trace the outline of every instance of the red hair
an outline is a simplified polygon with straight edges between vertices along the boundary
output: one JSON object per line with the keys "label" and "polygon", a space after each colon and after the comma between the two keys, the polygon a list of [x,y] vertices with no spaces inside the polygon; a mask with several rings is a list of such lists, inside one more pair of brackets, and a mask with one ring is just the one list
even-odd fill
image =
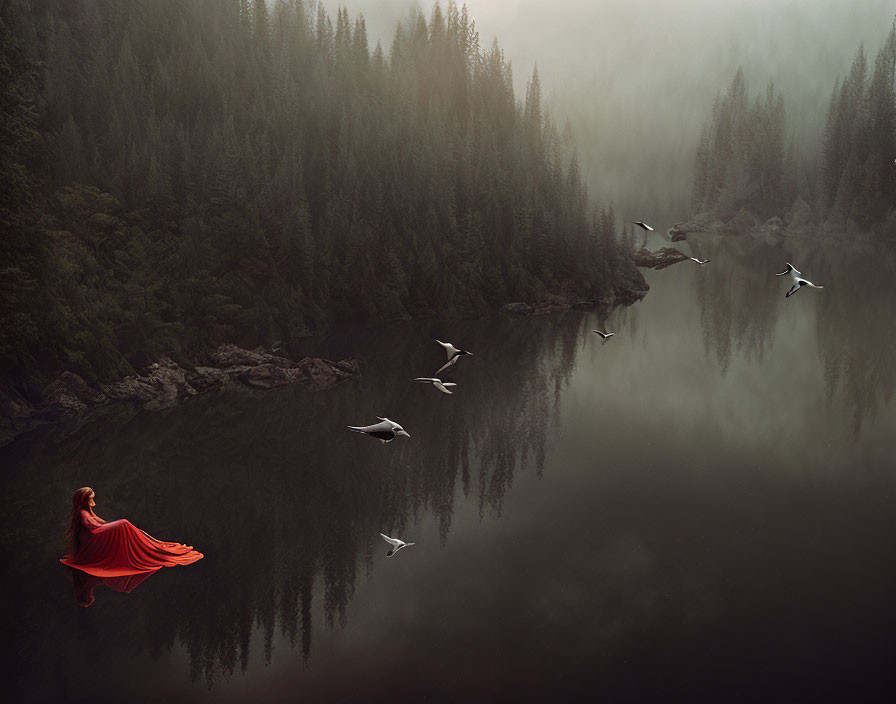
{"label": "red hair", "polygon": [[74,556],[77,552],[80,546],[80,530],[82,523],[80,513],[82,509],[92,513],[89,504],[90,497],[95,493],[90,486],[80,488],[74,492],[72,500],[72,510],[70,519],[69,528],[66,538],[66,550],[68,556]]}

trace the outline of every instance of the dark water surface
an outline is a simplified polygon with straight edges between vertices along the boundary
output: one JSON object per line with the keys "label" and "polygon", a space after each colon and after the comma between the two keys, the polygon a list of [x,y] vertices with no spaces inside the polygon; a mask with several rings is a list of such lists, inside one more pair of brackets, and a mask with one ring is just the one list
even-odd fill
{"label": "dark water surface", "polygon": [[[896,256],[880,247],[709,238],[684,244],[693,254],[714,260],[704,270],[688,262],[648,275],[651,293],[633,307],[532,318],[404,323],[309,343],[308,353],[362,359],[364,377],[318,394],[299,388],[209,393],[163,413],[116,411],[95,424],[37,430],[0,449],[8,531],[3,547],[7,691],[25,701],[323,701],[551,699],[576,694],[603,701],[896,701],[896,265]],[[194,566],[161,570],[126,595],[98,585],[90,608],[76,605],[71,576],[58,562],[72,491],[93,485],[101,517],[124,517],[159,538],[191,542],[207,556]],[[432,374],[445,360],[435,337],[474,351],[455,368],[456,393],[449,397],[409,379]],[[412,436],[386,445],[344,429],[373,422],[379,414],[399,421]],[[773,276],[788,260],[825,288],[783,298],[790,282]],[[418,543],[388,561],[380,530]],[[595,326],[617,331],[606,344],[590,332]]]}

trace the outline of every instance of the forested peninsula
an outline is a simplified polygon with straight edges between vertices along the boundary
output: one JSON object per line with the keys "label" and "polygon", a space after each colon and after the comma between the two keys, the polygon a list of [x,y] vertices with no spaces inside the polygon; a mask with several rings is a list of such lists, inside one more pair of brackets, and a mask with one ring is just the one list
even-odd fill
{"label": "forested peninsula", "polygon": [[167,356],[182,365],[197,364],[226,342],[245,347],[285,345],[336,323],[370,324],[408,317],[485,315],[510,302],[617,300],[643,295],[646,285],[617,237],[612,207],[597,207],[589,200],[568,131],[559,131],[543,109],[538,71],[532,74],[524,99],[515,98],[510,65],[496,42],[484,50],[466,8],[435,6],[428,19],[419,13],[398,27],[390,47],[370,50],[363,16],[352,19],[342,8],[333,22],[320,5],[302,0],[161,0],[136,4],[108,0],[12,0],[3,4],[0,31],[2,86],[2,270],[0,274],[0,355],[2,392],[38,400],[43,385],[65,370],[92,384],[122,379]]}

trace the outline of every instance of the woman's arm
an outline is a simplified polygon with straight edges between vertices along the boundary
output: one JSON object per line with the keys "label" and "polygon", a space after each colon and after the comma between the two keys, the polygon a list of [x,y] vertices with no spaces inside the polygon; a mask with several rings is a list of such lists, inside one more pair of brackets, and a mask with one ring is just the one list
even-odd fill
{"label": "woman's arm", "polygon": [[82,509],[81,514],[82,526],[91,532],[97,532],[95,531],[106,522],[104,521],[90,512]]}

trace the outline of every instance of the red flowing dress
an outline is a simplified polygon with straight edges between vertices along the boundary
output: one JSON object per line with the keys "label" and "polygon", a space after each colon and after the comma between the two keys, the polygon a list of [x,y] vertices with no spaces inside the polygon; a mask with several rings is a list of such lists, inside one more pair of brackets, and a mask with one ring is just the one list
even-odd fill
{"label": "red flowing dress", "polygon": [[76,553],[60,559],[63,564],[98,577],[119,577],[157,571],[163,567],[190,564],[203,558],[203,554],[184,544],[157,540],[124,519],[106,522],[96,516],[93,512],[81,509],[80,545]]}

